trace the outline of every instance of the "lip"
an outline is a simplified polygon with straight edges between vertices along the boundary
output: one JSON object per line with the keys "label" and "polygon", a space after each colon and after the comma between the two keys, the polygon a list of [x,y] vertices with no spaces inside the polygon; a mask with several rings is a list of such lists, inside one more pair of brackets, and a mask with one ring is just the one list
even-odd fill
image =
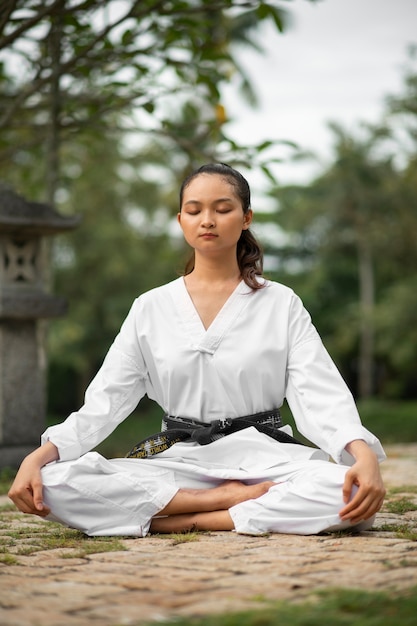
{"label": "lip", "polygon": [[206,238],[208,239],[215,238],[219,235],[217,235],[213,233],[203,233],[199,236],[202,238]]}

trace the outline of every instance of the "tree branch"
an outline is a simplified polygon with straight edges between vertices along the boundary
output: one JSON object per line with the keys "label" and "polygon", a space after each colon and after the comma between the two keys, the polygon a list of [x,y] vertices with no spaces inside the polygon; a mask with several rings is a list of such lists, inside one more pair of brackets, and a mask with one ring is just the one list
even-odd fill
{"label": "tree branch", "polygon": [[5,0],[4,4],[0,8],[0,36],[3,31],[12,13],[16,8],[18,0]]}
{"label": "tree branch", "polygon": [[[84,47],[80,52],[64,63],[61,64],[61,75],[69,72],[76,64],[80,59],[85,58],[92,49],[115,28],[128,19],[135,16],[136,1],[135,4],[121,17],[101,30],[92,40],[89,44]],[[21,91],[11,107],[0,120],[0,127],[7,127],[12,117],[21,104],[32,95],[38,92],[51,81],[51,76],[39,78],[41,70],[38,70],[37,76],[26,88]],[[52,6],[56,8],[60,5],[61,0],[56,0]],[[163,4],[163,0],[159,0],[154,7],[157,8]]]}
{"label": "tree branch", "polygon": [[[59,6],[61,0],[56,0],[51,6],[46,6],[42,9],[35,15],[22,23],[15,31],[4,37],[0,38],[0,50],[9,46],[24,33],[40,22],[44,17],[51,14],[51,13],[55,7]],[[18,3],[16,1],[15,5]],[[9,18],[11,14],[10,12]]]}

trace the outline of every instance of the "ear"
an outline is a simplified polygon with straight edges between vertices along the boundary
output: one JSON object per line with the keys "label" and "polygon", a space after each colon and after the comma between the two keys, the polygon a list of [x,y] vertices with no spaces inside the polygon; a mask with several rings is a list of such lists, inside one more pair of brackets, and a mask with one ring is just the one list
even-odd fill
{"label": "ear", "polygon": [[252,222],[253,217],[253,213],[252,209],[249,209],[247,213],[244,214],[243,229],[243,230],[247,230]]}
{"label": "ear", "polygon": [[181,227],[181,214],[179,211],[177,214],[177,221]]}

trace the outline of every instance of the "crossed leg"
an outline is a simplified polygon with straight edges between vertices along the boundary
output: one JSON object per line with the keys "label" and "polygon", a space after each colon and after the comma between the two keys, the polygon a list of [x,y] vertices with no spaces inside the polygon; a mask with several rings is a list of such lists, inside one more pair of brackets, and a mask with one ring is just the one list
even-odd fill
{"label": "crossed leg", "polygon": [[180,489],[169,503],[152,520],[150,529],[151,533],[161,533],[182,532],[192,530],[210,530],[217,531],[234,529],[234,524],[228,510],[231,507],[248,500],[255,499],[265,494],[275,483],[270,480],[252,485],[247,485],[238,481],[231,480],[223,483],[217,487],[209,489]]}

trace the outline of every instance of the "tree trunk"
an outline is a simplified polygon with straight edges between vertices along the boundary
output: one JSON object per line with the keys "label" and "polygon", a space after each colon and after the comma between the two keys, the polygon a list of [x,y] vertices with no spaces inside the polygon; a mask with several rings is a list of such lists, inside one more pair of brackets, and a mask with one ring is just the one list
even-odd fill
{"label": "tree trunk", "polygon": [[[52,78],[50,85],[49,121],[45,160],[46,164],[45,187],[46,202],[54,208],[57,191],[59,185],[60,171],[61,95],[60,83],[61,79],[61,55],[62,17],[60,11],[64,6],[66,0],[62,0],[55,15],[51,18],[51,26],[47,42],[49,55]],[[42,252],[45,271],[44,280],[47,288],[51,288],[52,278],[51,251],[51,242],[45,237],[42,243]],[[44,371],[44,377],[46,381],[48,365],[48,357],[46,349],[49,321],[41,320],[38,325],[38,329],[42,348],[42,361],[41,366]]]}
{"label": "tree trunk", "polygon": [[368,398],[373,395],[374,385],[374,325],[373,320],[375,291],[373,263],[371,246],[364,233],[359,233],[358,238],[358,260],[359,282],[360,312],[360,332],[359,355],[358,382],[358,392],[360,398]]}
{"label": "tree trunk", "polygon": [[[57,190],[59,185],[60,167],[60,140],[61,122],[60,118],[61,112],[61,91],[60,87],[61,75],[61,48],[62,28],[61,13],[58,9],[56,13],[51,19],[51,27],[48,38],[48,44],[52,78],[50,85],[50,116],[47,142],[46,167],[46,191],[47,201],[52,207],[55,203]],[[60,9],[64,8],[65,0],[62,0]]]}

